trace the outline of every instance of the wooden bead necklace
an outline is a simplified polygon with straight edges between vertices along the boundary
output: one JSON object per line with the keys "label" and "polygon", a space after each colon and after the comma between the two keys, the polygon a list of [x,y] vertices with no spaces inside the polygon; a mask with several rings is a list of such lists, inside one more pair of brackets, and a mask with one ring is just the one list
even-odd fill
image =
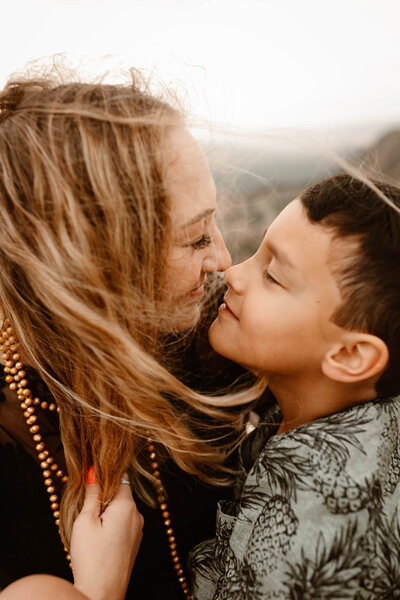
{"label": "wooden bead necklace", "polygon": [[[59,530],[59,500],[54,483],[53,477],[56,476],[64,484],[68,481],[68,477],[53,459],[42,438],[38,418],[35,413],[38,406],[45,410],[60,412],[59,409],[54,402],[41,401],[39,397],[34,397],[29,387],[24,368],[11,324],[5,320],[0,335],[0,349],[4,363],[5,380],[8,385],[9,389],[16,392],[25,420],[33,439],[42,471],[44,484],[49,497],[50,505],[57,529]],[[157,500],[164,522],[171,558],[178,582],[182,590],[186,600],[190,600],[192,598],[177,549],[176,541],[166,499],[166,492],[162,482],[154,444],[152,438],[146,437],[146,446],[153,476],[155,480],[155,489]],[[68,563],[71,568],[71,558],[68,549],[64,546]]]}
{"label": "wooden bead necklace", "polygon": [[179,584],[185,596],[186,600],[190,600],[192,598],[187,581],[185,576],[177,549],[176,541],[166,500],[166,492],[161,480],[161,475],[159,469],[159,465],[157,462],[157,457],[152,439],[149,437],[146,439],[147,443],[147,449],[152,470],[152,474],[156,481],[155,485],[155,489],[157,497],[157,501],[163,518],[171,556],[173,564]]}

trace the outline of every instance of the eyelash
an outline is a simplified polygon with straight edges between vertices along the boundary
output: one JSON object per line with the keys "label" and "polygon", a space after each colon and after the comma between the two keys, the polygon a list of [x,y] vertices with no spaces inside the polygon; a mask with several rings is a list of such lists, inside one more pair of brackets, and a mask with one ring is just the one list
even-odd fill
{"label": "eyelash", "polygon": [[212,243],[213,240],[212,240],[211,236],[207,235],[202,235],[202,237],[197,241],[191,244],[192,248],[196,250],[199,250],[204,248],[208,246]]}
{"label": "eyelash", "polygon": [[279,285],[280,285],[279,282],[272,277],[266,269],[263,273],[264,278],[272,283]]}

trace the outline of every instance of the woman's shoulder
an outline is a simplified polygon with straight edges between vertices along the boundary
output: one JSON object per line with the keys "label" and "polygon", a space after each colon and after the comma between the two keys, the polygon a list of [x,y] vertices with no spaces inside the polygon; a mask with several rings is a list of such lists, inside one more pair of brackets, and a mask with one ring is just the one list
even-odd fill
{"label": "woman's shoulder", "polygon": [[15,394],[10,391],[5,385],[4,387],[0,387],[0,444],[3,445],[10,444],[14,446],[22,441],[29,442],[29,432],[22,415],[22,412]]}

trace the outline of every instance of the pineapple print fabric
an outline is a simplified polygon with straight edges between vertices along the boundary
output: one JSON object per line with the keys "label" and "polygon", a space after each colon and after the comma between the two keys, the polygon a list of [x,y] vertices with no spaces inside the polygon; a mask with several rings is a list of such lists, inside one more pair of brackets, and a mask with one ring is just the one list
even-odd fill
{"label": "pineapple print fabric", "polygon": [[190,564],[193,575],[193,591],[195,600],[330,599],[400,599],[400,411],[400,397],[371,401],[319,419],[281,435],[274,435],[281,417],[276,404],[262,419],[270,425],[262,425],[243,443],[240,454],[241,474],[233,502],[219,503],[216,538],[204,542],[193,551]]}

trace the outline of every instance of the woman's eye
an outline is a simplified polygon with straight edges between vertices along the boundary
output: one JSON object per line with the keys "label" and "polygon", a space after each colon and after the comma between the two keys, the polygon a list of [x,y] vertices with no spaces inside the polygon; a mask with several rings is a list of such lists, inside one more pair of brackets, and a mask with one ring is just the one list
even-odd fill
{"label": "woman's eye", "polygon": [[204,234],[199,240],[191,244],[192,247],[196,250],[202,249],[208,246],[212,243],[213,240],[212,240],[211,236]]}

